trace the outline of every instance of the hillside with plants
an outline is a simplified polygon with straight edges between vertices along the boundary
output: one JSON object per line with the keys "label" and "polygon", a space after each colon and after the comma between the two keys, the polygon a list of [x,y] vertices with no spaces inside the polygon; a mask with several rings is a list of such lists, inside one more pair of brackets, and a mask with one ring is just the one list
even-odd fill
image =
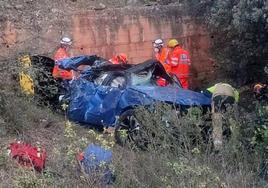
{"label": "hillside with plants", "polygon": [[[268,114],[267,97],[260,100],[255,99],[252,88],[256,82],[267,83],[267,75],[264,70],[268,62],[268,1],[262,0],[194,0],[168,1],[150,0],[142,1],[136,0],[105,2],[100,2],[107,8],[150,6],[165,6],[169,4],[175,4],[181,7],[193,17],[197,17],[207,28],[212,41],[211,54],[216,60],[217,80],[207,81],[212,85],[220,81],[225,81],[235,86],[240,93],[240,103],[232,110],[222,114],[224,125],[230,128],[231,132],[227,137],[222,150],[215,152],[210,139],[207,136],[210,124],[209,112],[203,113],[200,108],[190,108],[182,114],[178,114],[171,105],[160,103],[151,108],[138,107],[135,111],[142,126],[147,140],[141,140],[140,145],[132,141],[124,143],[117,143],[114,134],[104,134],[99,130],[87,128],[69,120],[67,114],[67,106],[63,106],[63,110],[59,113],[47,106],[41,105],[35,97],[30,97],[21,92],[18,75],[21,71],[17,57],[1,62],[0,105],[0,187],[36,188],[43,187],[113,187],[117,188],[136,187],[148,188],[165,187],[170,188],[177,187],[218,188],[241,187],[267,187],[268,181]],[[41,173],[17,164],[7,153],[7,148],[14,139],[41,146],[46,149],[47,155],[46,167]],[[108,166],[114,176],[112,183],[106,184],[103,180],[103,170],[90,174],[83,170],[77,161],[77,154],[83,151],[90,144],[99,145],[113,153],[112,163]],[[7,0],[0,3],[2,8],[10,4]],[[95,5],[99,5],[96,0],[91,2]],[[71,0],[73,3],[80,1]]]}

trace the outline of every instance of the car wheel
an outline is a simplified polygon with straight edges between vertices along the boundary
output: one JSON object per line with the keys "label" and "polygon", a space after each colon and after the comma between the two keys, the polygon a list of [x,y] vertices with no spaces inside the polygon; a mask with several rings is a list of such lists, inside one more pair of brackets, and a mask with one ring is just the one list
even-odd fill
{"label": "car wheel", "polygon": [[137,119],[136,114],[134,110],[126,110],[120,117],[116,126],[115,131],[115,138],[117,143],[122,146],[129,144],[131,145],[129,146],[134,146],[141,149],[145,149],[146,148],[148,144],[148,140],[145,138],[148,138],[145,127],[143,126],[142,126],[141,122]]}

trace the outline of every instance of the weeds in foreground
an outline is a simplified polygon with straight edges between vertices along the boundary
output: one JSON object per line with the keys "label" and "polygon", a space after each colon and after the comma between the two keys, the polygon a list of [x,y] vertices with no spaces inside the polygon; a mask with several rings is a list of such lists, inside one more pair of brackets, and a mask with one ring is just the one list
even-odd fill
{"label": "weeds in foreground", "polygon": [[[174,111],[171,106],[161,105],[152,109],[137,109],[136,116],[140,124],[147,127],[143,127],[146,131],[147,141],[148,144],[145,150],[137,150],[134,143],[127,144],[128,148],[135,149],[135,151],[122,148],[118,148],[115,159],[117,174],[116,187],[123,187],[128,184],[128,187],[241,187],[251,187],[264,186],[258,176],[262,162],[265,158],[265,150],[259,150],[246,140],[252,140],[254,136],[247,135],[251,130],[245,130],[244,121],[249,122],[244,111],[238,116],[231,111],[224,114],[225,126],[230,127],[232,132],[225,144],[223,150],[218,153],[214,153],[211,148],[209,136],[209,131],[202,131],[211,124],[207,123],[205,117],[200,111],[200,109],[190,109],[187,114],[182,116]],[[254,147],[253,151],[248,149]]]}
{"label": "weeds in foreground", "polygon": [[[121,147],[114,143],[113,136],[105,135],[91,129],[84,128],[66,120],[62,119],[58,126],[48,128],[44,133],[51,141],[46,144],[49,155],[45,171],[40,174],[19,167],[6,157],[4,141],[1,145],[0,166],[0,182],[1,187],[104,187],[100,180],[99,173],[89,175],[79,168],[76,158],[77,153],[83,151],[89,143],[101,144],[104,147],[113,151],[113,168],[116,178],[114,184],[105,186],[112,187],[229,187],[236,187],[240,186],[247,187],[260,187],[265,185],[258,177],[266,155],[264,147],[265,138],[258,140],[256,136],[266,136],[260,131],[265,129],[254,129],[258,126],[263,128],[262,124],[252,120],[255,119],[242,112],[238,118],[229,114],[225,114],[226,123],[232,128],[232,135],[222,151],[217,154],[213,153],[209,144],[203,134],[205,119],[199,109],[191,109],[187,115],[182,116],[174,111],[170,106],[161,105],[156,107],[153,112],[147,109],[138,109],[139,118],[146,127],[147,134],[150,145],[144,150],[140,150],[132,145]],[[35,130],[34,135],[40,131],[44,131],[44,127],[38,124],[33,116],[28,116],[29,129]],[[252,124],[247,126],[245,122]],[[34,123],[36,127],[31,127]],[[28,131],[24,130],[26,135]]]}
{"label": "weeds in foreground", "polygon": [[[232,135],[222,151],[216,154],[211,151],[210,139],[206,137],[209,132],[205,125],[210,125],[206,121],[207,117],[197,108],[191,109],[184,115],[176,112],[171,106],[161,105],[153,109],[137,109],[138,118],[144,126],[149,144],[145,150],[140,150],[132,144],[128,147],[121,147],[115,144],[112,136],[103,135],[96,131],[81,127],[73,123],[58,117],[46,108],[36,107],[31,100],[24,98],[10,90],[2,90],[0,107],[1,117],[0,127],[1,132],[0,174],[0,187],[103,187],[98,173],[89,175],[82,171],[77,163],[76,158],[77,153],[83,151],[88,144],[95,143],[113,151],[113,168],[115,172],[116,181],[107,187],[210,187],[261,187],[265,185],[258,177],[263,164],[267,158],[267,128],[265,120],[267,109],[259,107],[257,116],[243,112],[235,115],[231,114],[225,114],[226,124],[232,128]],[[48,159],[45,171],[40,174],[33,171],[20,168],[7,157],[5,148],[12,138],[21,138],[34,142],[38,141],[46,146],[48,153]],[[40,120],[49,118],[56,122],[46,129]]]}

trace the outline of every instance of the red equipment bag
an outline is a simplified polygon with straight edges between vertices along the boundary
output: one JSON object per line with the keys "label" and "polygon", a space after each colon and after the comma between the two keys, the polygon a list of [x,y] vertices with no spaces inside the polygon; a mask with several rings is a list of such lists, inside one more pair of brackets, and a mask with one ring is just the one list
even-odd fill
{"label": "red equipment bag", "polygon": [[34,147],[29,144],[23,143],[22,143],[19,141],[18,141],[10,144],[9,148],[9,154],[11,158],[16,160],[18,163],[19,164],[25,167],[31,168],[33,167],[36,171],[41,172],[45,167],[45,163],[47,155],[45,150],[40,148],[41,147]]}

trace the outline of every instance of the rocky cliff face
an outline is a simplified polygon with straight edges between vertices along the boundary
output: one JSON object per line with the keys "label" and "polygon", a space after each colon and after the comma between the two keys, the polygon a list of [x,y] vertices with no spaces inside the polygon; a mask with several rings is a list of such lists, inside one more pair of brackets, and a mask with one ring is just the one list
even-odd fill
{"label": "rocky cliff face", "polygon": [[[192,58],[192,84],[197,87],[204,81],[212,79],[213,75],[213,62],[209,56],[210,38],[203,25],[202,26],[197,18],[190,18],[180,5],[157,6],[147,7],[125,7],[114,0],[114,4],[109,5],[102,3],[97,4],[75,1],[67,1],[61,0],[56,2],[47,0],[41,2],[37,1],[25,0],[13,5],[12,3],[1,4],[2,14],[0,21],[1,25],[0,30],[0,60],[16,58],[19,53],[43,54],[51,56],[58,45],[58,42],[61,36],[67,35],[73,38],[74,42],[72,50],[72,55],[91,54],[96,54],[104,57],[108,59],[114,54],[122,52],[127,54],[131,63],[139,63],[153,57],[152,41],[157,38],[162,38],[166,41],[171,38],[176,38],[182,43],[184,47],[190,51]],[[119,4],[119,8],[114,8]]]}

